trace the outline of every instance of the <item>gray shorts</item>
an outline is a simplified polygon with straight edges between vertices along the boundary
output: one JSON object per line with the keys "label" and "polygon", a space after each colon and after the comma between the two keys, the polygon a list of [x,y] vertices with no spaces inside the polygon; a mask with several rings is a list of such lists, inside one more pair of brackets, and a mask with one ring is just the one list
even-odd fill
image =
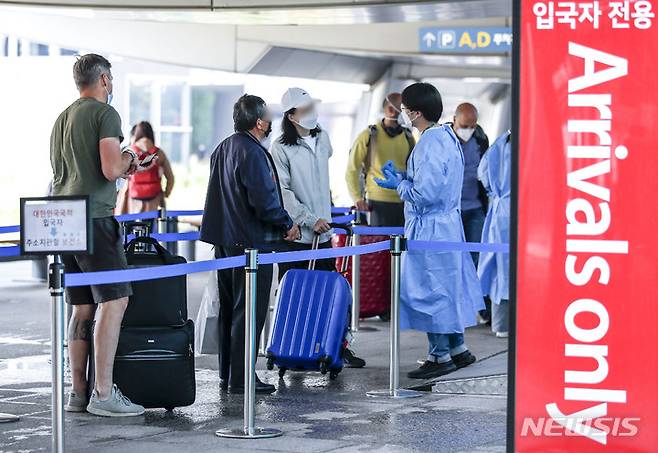
{"label": "gray shorts", "polygon": [[[114,217],[93,218],[93,255],[64,255],[62,259],[66,273],[94,272],[98,271],[121,270],[128,268],[121,235],[118,223]],[[78,305],[96,304],[131,296],[132,290],[130,283],[119,283],[66,288],[66,300],[69,304]]]}

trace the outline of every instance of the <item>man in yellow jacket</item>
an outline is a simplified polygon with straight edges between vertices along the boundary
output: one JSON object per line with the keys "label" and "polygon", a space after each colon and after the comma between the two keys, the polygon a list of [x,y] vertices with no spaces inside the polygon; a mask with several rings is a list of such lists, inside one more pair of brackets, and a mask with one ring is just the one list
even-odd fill
{"label": "man in yellow jacket", "polygon": [[401,93],[390,93],[385,98],[383,104],[384,118],[376,124],[370,126],[357,137],[351,150],[346,173],[346,180],[349,192],[357,208],[361,211],[369,211],[369,225],[374,226],[404,226],[404,207],[396,191],[380,187],[375,183],[374,178],[383,178],[381,168],[389,159],[395,163],[396,168],[406,171],[406,162],[416,141],[410,130],[402,127],[398,119],[401,109]]}

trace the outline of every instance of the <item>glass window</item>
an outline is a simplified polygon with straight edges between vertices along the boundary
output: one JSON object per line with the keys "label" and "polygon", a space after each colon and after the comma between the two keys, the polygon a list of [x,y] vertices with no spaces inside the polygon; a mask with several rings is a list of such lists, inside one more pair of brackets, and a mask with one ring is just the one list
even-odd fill
{"label": "glass window", "polygon": [[161,124],[165,126],[182,126],[182,103],[183,85],[181,84],[163,86],[161,90]]}
{"label": "glass window", "polygon": [[151,83],[138,83],[132,82],[130,86],[130,127],[135,124],[142,121],[151,121],[150,115],[151,97]]}
{"label": "glass window", "polygon": [[35,43],[31,43],[30,46],[30,54],[33,56],[48,56],[49,54],[48,46],[43,44]]}
{"label": "glass window", "polygon": [[191,95],[191,121],[193,129],[191,141],[191,152],[198,155],[200,159],[204,158],[213,147],[215,139],[215,132],[214,128],[215,124],[215,110],[216,96],[211,87],[193,87]]}
{"label": "glass window", "polygon": [[162,132],[160,142],[158,145],[166,154],[169,160],[174,163],[179,163],[182,161],[183,141],[188,134],[175,132]]}

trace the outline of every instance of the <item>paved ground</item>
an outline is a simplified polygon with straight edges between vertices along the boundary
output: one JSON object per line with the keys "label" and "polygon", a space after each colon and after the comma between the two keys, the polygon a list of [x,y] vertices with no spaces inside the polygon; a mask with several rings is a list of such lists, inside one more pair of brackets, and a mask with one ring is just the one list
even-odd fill
{"label": "paved ground", "polygon": [[[506,368],[506,341],[494,337],[484,328],[469,329],[466,342],[481,361],[446,377],[422,398],[392,401],[370,399],[365,394],[367,390],[388,387],[388,324],[373,320],[364,323],[377,330],[359,332],[355,350],[369,362],[363,370],[346,369],[335,382],[320,374],[288,373],[282,381],[275,372],[263,371],[263,360],[259,362],[260,377],[279,386],[275,395],[257,398],[257,425],[282,429],[284,437],[267,440],[225,440],[213,436],[216,429],[241,426],[243,401],[241,396],[221,394],[218,390],[216,357],[204,356],[197,358],[197,402],[192,406],[168,413],[163,410],[149,410],[144,417],[111,420],[80,414],[66,416],[67,452],[155,452],[160,453],[216,450],[230,452],[261,451],[284,452],[493,452],[504,451],[506,406],[504,383]],[[49,451],[50,429],[49,302],[45,285],[18,281],[30,275],[30,262],[0,264],[0,411],[22,415],[22,421],[0,425],[0,453]],[[403,376],[426,352],[426,341],[421,334],[403,331],[401,363],[403,385],[417,384]],[[195,317],[207,273],[189,277],[190,315]],[[475,380],[470,378],[493,375],[498,377]]]}

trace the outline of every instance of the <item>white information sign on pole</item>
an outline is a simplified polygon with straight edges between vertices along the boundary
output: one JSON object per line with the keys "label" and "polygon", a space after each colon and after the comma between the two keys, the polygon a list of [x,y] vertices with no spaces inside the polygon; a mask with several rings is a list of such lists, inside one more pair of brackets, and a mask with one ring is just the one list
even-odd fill
{"label": "white information sign on pole", "polygon": [[21,254],[26,255],[54,255],[53,262],[49,266],[48,283],[51,300],[51,353],[52,375],[51,413],[51,452],[56,453],[65,453],[64,408],[64,335],[65,327],[64,292],[64,267],[61,254],[93,254],[89,196],[56,196],[58,197],[20,198],[21,236]]}
{"label": "white information sign on pole", "polygon": [[80,254],[91,253],[92,238],[91,237],[89,205],[88,197],[44,197],[40,198],[21,198],[21,251],[23,255],[36,254],[42,255],[65,254],[75,253]]}

